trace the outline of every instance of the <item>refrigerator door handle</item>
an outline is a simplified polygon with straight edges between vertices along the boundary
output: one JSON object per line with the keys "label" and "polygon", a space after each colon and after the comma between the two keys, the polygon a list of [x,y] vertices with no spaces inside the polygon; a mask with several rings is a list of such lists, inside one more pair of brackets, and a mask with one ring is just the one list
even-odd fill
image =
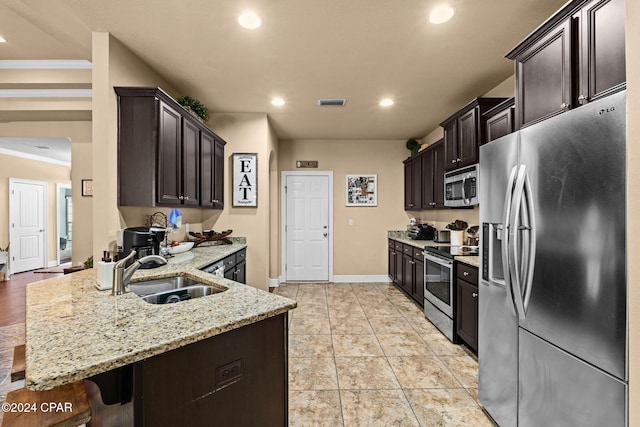
{"label": "refrigerator door handle", "polygon": [[513,315],[517,317],[516,308],[516,299],[513,290],[513,286],[511,276],[511,270],[509,262],[509,250],[511,238],[511,224],[509,223],[511,215],[515,181],[518,167],[514,166],[511,171],[505,197],[505,205],[503,215],[502,237],[501,248],[502,264],[505,288],[506,288],[510,302],[508,305]]}
{"label": "refrigerator door handle", "polygon": [[530,182],[527,174],[525,172],[524,192],[525,212],[524,219],[529,223],[524,225],[528,238],[528,243],[525,247],[527,251],[526,257],[526,265],[523,295],[523,301],[524,313],[526,317],[526,311],[529,305],[530,296],[532,290],[533,276],[535,264],[536,242],[536,237],[535,216],[533,198]]}
{"label": "refrigerator door handle", "polygon": [[[519,319],[525,320],[525,313],[521,279],[523,270],[522,255],[520,252],[521,245],[519,241],[521,237],[521,232],[527,232],[520,227],[523,210],[523,196],[525,191],[526,173],[526,165],[519,165],[514,189],[512,205],[509,221],[510,229],[510,235],[508,252],[509,264],[509,269],[512,275],[511,280],[512,291]],[[527,208],[524,209],[526,215]]]}

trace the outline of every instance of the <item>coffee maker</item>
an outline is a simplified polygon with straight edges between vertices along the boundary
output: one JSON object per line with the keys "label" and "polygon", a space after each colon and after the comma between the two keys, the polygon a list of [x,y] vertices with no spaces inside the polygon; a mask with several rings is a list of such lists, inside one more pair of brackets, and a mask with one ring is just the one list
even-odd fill
{"label": "coffee maker", "polygon": [[[160,244],[164,239],[166,231],[164,229],[144,227],[131,227],[123,230],[123,256],[127,256],[133,248],[136,252],[134,260],[150,255],[160,255]],[[161,265],[154,262],[143,263],[140,268],[154,268]]]}

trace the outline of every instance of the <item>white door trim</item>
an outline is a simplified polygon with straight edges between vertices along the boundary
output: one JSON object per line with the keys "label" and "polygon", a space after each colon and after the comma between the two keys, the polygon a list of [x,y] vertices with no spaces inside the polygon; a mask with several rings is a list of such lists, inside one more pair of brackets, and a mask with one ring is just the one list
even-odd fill
{"label": "white door trim", "polygon": [[[44,263],[43,268],[48,266],[48,214],[49,216],[48,207],[48,183],[46,182],[23,179],[9,178],[9,189],[8,194],[9,200],[8,204],[9,208],[8,222],[9,232],[9,237],[11,244],[9,256],[12,257],[11,252],[20,249],[15,246],[18,239],[15,234],[15,230],[11,225],[14,219],[12,213],[12,204],[11,206],[12,199],[11,195],[14,189],[15,184],[22,183],[36,185],[42,185],[44,188],[43,196],[44,200],[44,212],[43,235],[44,243],[43,241]],[[10,261],[9,265],[11,275],[14,271],[14,265]]]}
{"label": "white door trim", "polygon": [[62,201],[60,197],[60,189],[67,189],[71,190],[71,184],[66,184],[56,183],[56,260],[57,264],[55,265],[60,265],[60,238],[61,238],[59,226],[60,224],[60,205]]}
{"label": "white door trim", "polygon": [[287,221],[287,204],[286,189],[287,177],[292,176],[326,176],[328,179],[328,221],[329,225],[328,248],[329,253],[328,266],[328,279],[330,283],[334,280],[333,269],[333,206],[333,171],[281,171],[281,187],[280,191],[281,205],[281,283],[287,281],[286,271],[287,251],[287,244],[285,228]]}

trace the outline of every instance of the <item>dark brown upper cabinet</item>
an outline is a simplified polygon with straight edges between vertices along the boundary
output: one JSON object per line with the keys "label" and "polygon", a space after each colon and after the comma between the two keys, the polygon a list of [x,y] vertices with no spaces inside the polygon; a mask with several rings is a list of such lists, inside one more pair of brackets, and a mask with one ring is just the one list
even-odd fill
{"label": "dark brown upper cabinet", "polygon": [[118,206],[198,206],[223,209],[222,194],[224,175],[224,148],[225,142],[159,88],[115,87],[118,98]]}
{"label": "dark brown upper cabinet", "polygon": [[413,156],[404,161],[404,182],[405,210],[418,210],[438,208],[444,208],[444,145],[443,140],[440,140]]}
{"label": "dark brown upper cabinet", "polygon": [[620,90],[625,87],[625,32],[624,0],[577,0],[567,4],[509,53],[506,57],[515,61],[516,90],[516,129],[530,125]]}
{"label": "dark brown upper cabinet", "polygon": [[514,131],[515,98],[509,98],[504,102],[489,110],[482,116],[486,119],[485,133],[483,139],[483,143],[489,142],[511,133]]}
{"label": "dark brown upper cabinet", "polygon": [[423,188],[422,205],[422,209],[444,208],[444,168],[445,164],[444,157],[444,141],[440,140],[425,149],[422,155],[422,171],[423,175],[422,182]]}
{"label": "dark brown upper cabinet", "polygon": [[478,162],[478,150],[485,127],[485,121],[482,114],[505,100],[505,98],[477,98],[445,120],[441,125],[444,129],[444,154],[445,170],[451,170],[470,165]]}
{"label": "dark brown upper cabinet", "polygon": [[201,176],[201,206],[219,209],[223,209],[223,190],[224,168],[224,142],[210,134],[203,133],[201,137],[201,163],[202,167]]}
{"label": "dark brown upper cabinet", "polygon": [[404,190],[405,210],[420,210],[422,207],[422,164],[421,157],[419,154],[409,158],[404,161],[404,179],[405,185]]}

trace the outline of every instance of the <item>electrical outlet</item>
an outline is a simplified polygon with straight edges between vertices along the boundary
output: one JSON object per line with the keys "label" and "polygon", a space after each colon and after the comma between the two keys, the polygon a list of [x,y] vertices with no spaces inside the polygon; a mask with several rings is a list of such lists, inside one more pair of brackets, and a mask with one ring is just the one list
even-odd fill
{"label": "electrical outlet", "polygon": [[348,221],[348,225],[351,226],[355,223],[354,222],[353,219],[349,219]]}
{"label": "electrical outlet", "polygon": [[239,380],[242,375],[242,358],[237,360],[229,363],[216,368],[216,387],[219,388],[235,382]]}

